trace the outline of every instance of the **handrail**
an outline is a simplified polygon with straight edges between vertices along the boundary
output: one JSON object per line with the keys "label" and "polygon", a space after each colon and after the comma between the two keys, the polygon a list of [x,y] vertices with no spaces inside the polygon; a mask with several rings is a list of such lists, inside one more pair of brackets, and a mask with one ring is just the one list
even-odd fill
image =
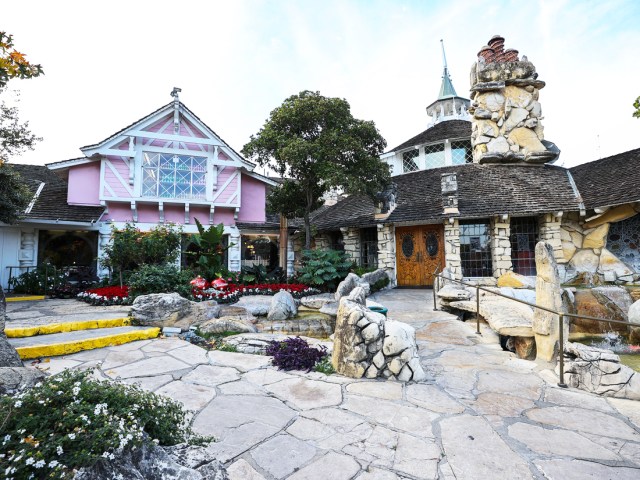
{"label": "handrail", "polygon": [[[559,352],[559,366],[560,372],[558,387],[567,388],[564,378],[564,332],[563,325],[565,316],[569,318],[569,324],[571,318],[577,318],[609,323],[614,323],[628,325],[632,326],[637,324],[626,321],[587,316],[570,313],[561,312],[541,306],[500,293],[478,285],[474,285],[454,278],[443,277],[441,273],[437,273],[437,268],[434,275],[438,280],[442,278],[443,280],[458,283],[465,286],[476,289],[476,321],[477,325],[476,334],[481,335],[480,330],[480,301],[479,290],[514,301],[559,316],[559,341],[561,348],[561,352]],[[434,287],[434,304],[435,306],[437,292]]]}

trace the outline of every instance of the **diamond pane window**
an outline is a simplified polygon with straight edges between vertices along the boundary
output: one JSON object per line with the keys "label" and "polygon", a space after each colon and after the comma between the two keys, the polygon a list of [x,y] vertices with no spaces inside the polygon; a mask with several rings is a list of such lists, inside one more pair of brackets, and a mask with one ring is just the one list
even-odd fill
{"label": "diamond pane window", "polygon": [[535,253],[535,246],[538,240],[538,223],[536,218],[532,217],[526,217],[522,218],[511,218],[510,231],[511,255],[514,272],[526,276],[536,276]]}
{"label": "diamond pane window", "polygon": [[451,143],[452,165],[458,165],[472,162],[472,154],[471,145],[470,141],[464,140],[459,141],[454,141]]}
{"label": "diamond pane window", "polygon": [[419,150],[415,149],[403,153],[403,172],[406,173],[412,172],[418,170],[418,166],[415,160],[419,154]]}
{"label": "diamond pane window", "polygon": [[484,220],[468,221],[460,222],[460,250],[462,271],[463,277],[488,277],[493,275],[490,242],[490,231],[489,222]]}
{"label": "diamond pane window", "polygon": [[198,199],[205,198],[206,190],[206,158],[187,155],[178,155],[144,152],[142,170],[142,197],[152,197],[182,199]]}
{"label": "diamond pane window", "polygon": [[427,169],[440,167],[445,165],[445,148],[444,143],[425,145],[425,167]]}

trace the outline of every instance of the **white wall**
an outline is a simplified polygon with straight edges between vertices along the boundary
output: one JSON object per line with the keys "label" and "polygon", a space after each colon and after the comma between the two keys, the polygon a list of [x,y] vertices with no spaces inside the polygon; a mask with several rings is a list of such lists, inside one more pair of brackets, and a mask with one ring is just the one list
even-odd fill
{"label": "white wall", "polygon": [[[9,271],[8,266],[18,266],[19,262],[18,258],[20,246],[20,229],[14,228],[0,228],[0,285],[5,289],[8,287]],[[14,269],[14,275],[19,275],[18,271]]]}

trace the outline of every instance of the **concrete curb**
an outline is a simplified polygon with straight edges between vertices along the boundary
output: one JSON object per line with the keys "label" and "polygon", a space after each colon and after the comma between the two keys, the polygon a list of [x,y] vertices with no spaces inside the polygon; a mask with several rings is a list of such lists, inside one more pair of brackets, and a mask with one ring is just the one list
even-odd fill
{"label": "concrete curb", "polygon": [[42,357],[57,356],[75,353],[80,351],[119,345],[135,341],[156,338],[160,333],[160,329],[156,327],[151,328],[89,339],[46,345],[19,347],[16,349],[21,359],[30,359]]}
{"label": "concrete curb", "polygon": [[14,297],[8,297],[6,298],[6,302],[11,302],[30,301],[34,301],[45,300],[45,296],[43,295],[33,295],[35,296]]}
{"label": "concrete curb", "polygon": [[6,328],[4,333],[9,338],[21,338],[34,336],[91,329],[106,328],[125,326],[129,326],[132,320],[128,317],[122,317],[113,319],[101,319],[59,323],[29,327]]}

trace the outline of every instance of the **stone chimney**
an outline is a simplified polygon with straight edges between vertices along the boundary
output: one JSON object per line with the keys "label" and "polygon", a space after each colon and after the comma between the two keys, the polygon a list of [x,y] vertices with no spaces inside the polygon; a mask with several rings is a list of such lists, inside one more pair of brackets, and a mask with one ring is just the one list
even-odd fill
{"label": "stone chimney", "polygon": [[447,216],[455,216],[459,215],[458,202],[458,190],[456,173],[443,173],[441,176],[441,188],[443,208],[443,214]]}
{"label": "stone chimney", "polygon": [[472,115],[472,130],[473,162],[478,163],[515,163],[520,162],[540,164],[556,160],[560,152],[554,144],[544,140],[539,92],[546,84],[539,79],[534,66],[525,56],[519,58],[517,49],[504,49],[504,37],[494,36],[479,50],[477,62],[471,68],[471,105],[469,111]]}

